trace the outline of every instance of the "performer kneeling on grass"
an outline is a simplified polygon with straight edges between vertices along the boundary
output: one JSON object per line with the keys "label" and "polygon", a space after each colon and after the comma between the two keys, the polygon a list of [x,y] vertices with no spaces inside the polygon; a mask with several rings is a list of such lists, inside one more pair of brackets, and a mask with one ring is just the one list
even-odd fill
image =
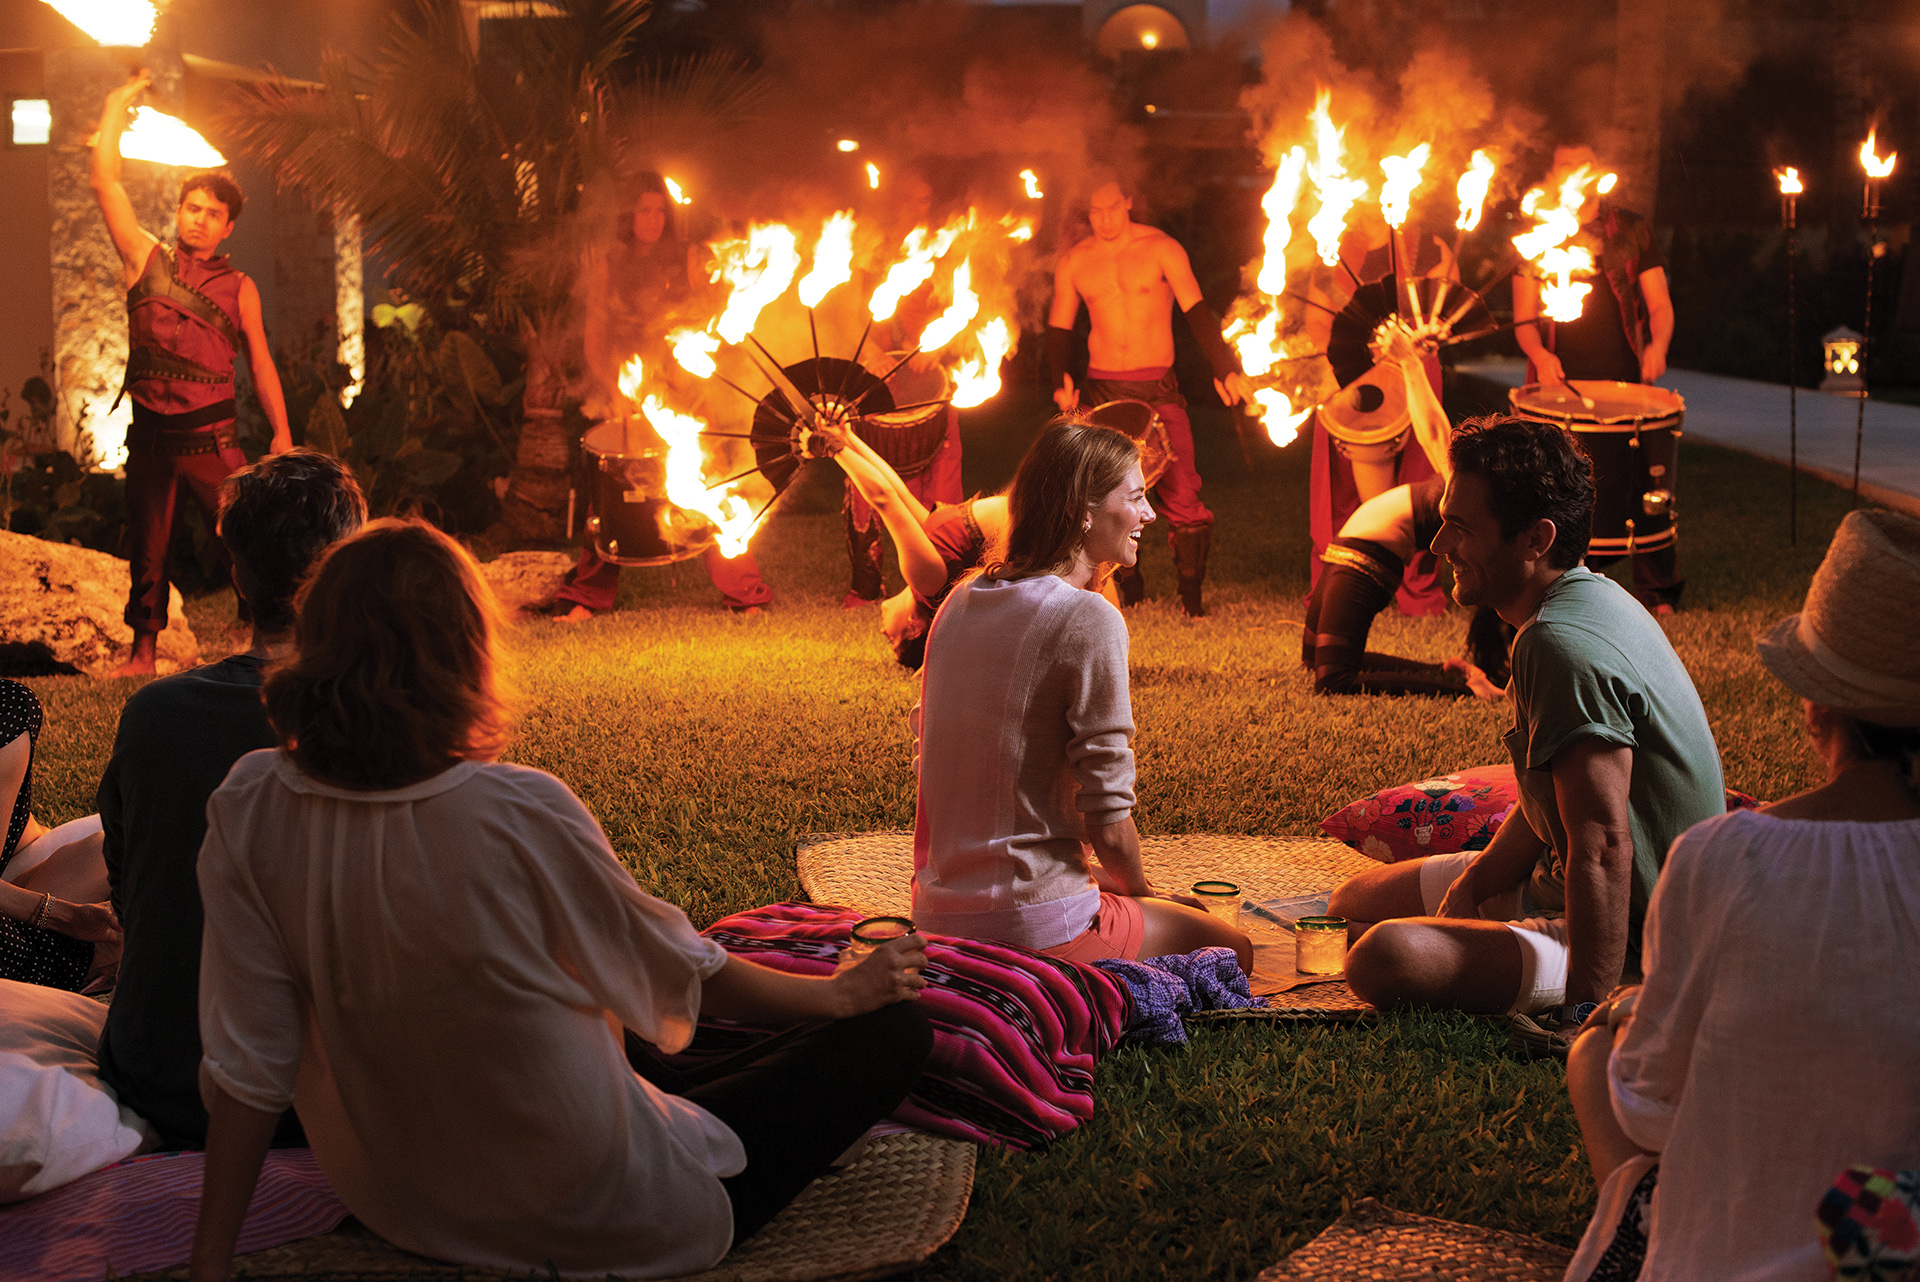
{"label": "performer kneeling on grass", "polygon": [[1246,935],[1187,900],[1159,897],[1143,871],[1136,826],[1127,629],[1119,610],[1091,589],[1114,567],[1135,564],[1142,529],[1153,520],[1134,443],[1117,430],[1057,420],[1035,442],[1018,469],[1009,496],[1011,521],[1006,556],[952,590],[929,633],[920,704],[915,709],[918,797],[914,842],[913,912],[917,923],[937,933],[1006,941],[1076,961],[1159,956],[1218,946],[1233,948],[1243,970],[1251,971],[1252,948]]}
{"label": "performer kneeling on grass", "polygon": [[1827,772],[1824,784],[1754,812],[1737,811],[1699,823],[1676,841],[1647,913],[1645,985],[1617,992],[1590,1018],[1568,1058],[1568,1088],[1602,1197],[1567,1278],[1711,1281],[1718,1279],[1825,1279],[1836,1275],[1820,1241],[1820,1221],[1833,1225],[1822,1199],[1837,1174],[1856,1165],[1903,1171],[1920,1165],[1920,1022],[1912,1014],[1912,983],[1920,967],[1920,654],[1913,642],[1920,615],[1920,521],[1889,511],[1862,511],[1847,516],[1812,583],[1802,613],[1782,620],[1757,640],[1762,663],[1803,700],[1806,731]]}
{"label": "performer kneeling on grass", "polygon": [[[584,805],[552,775],[495,761],[509,730],[497,667],[499,610],[469,554],[427,525],[385,520],[334,547],[301,595],[292,661],[269,676],[265,701],[281,747],[244,756],[211,799],[198,873],[206,915],[201,976],[202,1090],[210,1115],[205,1183],[191,1271],[196,1279],[224,1278],[270,1135],[291,1102],[333,1187],[359,1220],[404,1249],[466,1265],[663,1277],[706,1269],[760,1228],[909,1092],[931,1047],[931,1029],[917,1005],[924,941],[909,935],[830,979],[785,975],[733,957],[695,934],[680,909],[641,893]],[[660,1073],[652,1054],[623,1055],[624,1030],[669,1054],[685,1048],[701,1014],[799,1027],[674,1094],[635,1073]]]}
{"label": "performer kneeling on grass", "polygon": [[1428,548],[1439,529],[1441,499],[1452,470],[1446,453],[1453,434],[1450,423],[1425,371],[1417,335],[1395,319],[1382,324],[1373,344],[1378,362],[1397,365],[1403,375],[1414,435],[1437,475],[1388,490],[1356,508],[1321,557],[1326,566],[1307,601],[1301,663],[1313,672],[1315,694],[1415,694],[1502,697],[1508,677],[1507,643],[1512,633],[1487,606],[1477,606],[1467,637],[1468,656],[1432,664],[1366,651],[1366,641],[1374,617],[1394,600],[1409,559]]}

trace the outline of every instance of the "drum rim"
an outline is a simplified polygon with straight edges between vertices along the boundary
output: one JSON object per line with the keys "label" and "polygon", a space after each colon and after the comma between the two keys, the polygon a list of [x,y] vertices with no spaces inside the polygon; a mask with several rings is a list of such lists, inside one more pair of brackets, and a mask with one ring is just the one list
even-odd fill
{"label": "drum rim", "polygon": [[[1394,440],[1408,431],[1412,421],[1411,408],[1404,384],[1398,377],[1388,377],[1396,372],[1388,367],[1377,364],[1316,407],[1316,420],[1331,437],[1351,445],[1374,446]],[[1333,417],[1336,403],[1346,392],[1364,383],[1379,387],[1389,404],[1398,402],[1399,412],[1393,422],[1380,428],[1362,431],[1343,426]],[[1377,372],[1381,372],[1378,380],[1372,377]]]}
{"label": "drum rim", "polygon": [[581,435],[580,444],[582,451],[593,455],[598,458],[622,458],[633,459],[663,456],[669,452],[665,445],[649,445],[636,452],[628,452],[624,449],[611,451],[598,448],[590,444],[589,438],[599,430],[606,429],[620,435],[624,445],[624,429],[618,420],[600,420],[590,425]]}
{"label": "drum rim", "polygon": [[[1135,397],[1118,397],[1100,403],[1086,409],[1084,413],[1090,420],[1102,410],[1111,406],[1126,405],[1138,405],[1144,407],[1149,415],[1147,427],[1142,429],[1144,433],[1156,421],[1160,421],[1161,417],[1152,403]],[[1097,426],[1112,426],[1095,421]],[[1124,435],[1124,429],[1115,428],[1111,430],[1122,430]]]}
{"label": "drum rim", "polygon": [[1570,380],[1569,384],[1575,391],[1585,393],[1605,393],[1611,389],[1632,388],[1659,399],[1670,398],[1671,403],[1657,413],[1601,416],[1582,407],[1565,412],[1524,404],[1526,394],[1555,386],[1537,382],[1509,389],[1509,403],[1516,414],[1539,421],[1558,423],[1574,431],[1592,432],[1652,430],[1671,425],[1676,426],[1684,420],[1685,402],[1679,393],[1656,385],[1627,383],[1617,380]]}

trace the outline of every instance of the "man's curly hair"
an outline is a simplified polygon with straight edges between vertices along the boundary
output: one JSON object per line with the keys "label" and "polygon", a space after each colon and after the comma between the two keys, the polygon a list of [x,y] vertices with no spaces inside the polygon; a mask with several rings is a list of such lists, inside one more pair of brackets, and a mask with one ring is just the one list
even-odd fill
{"label": "man's curly hair", "polygon": [[1559,425],[1511,415],[1490,415],[1465,421],[1455,431],[1449,451],[1454,472],[1479,476],[1488,488],[1491,508],[1503,538],[1509,542],[1542,518],[1554,522],[1556,537],[1547,555],[1548,564],[1561,571],[1579,565],[1585,557],[1591,537],[1595,498],[1592,463],[1571,432]]}

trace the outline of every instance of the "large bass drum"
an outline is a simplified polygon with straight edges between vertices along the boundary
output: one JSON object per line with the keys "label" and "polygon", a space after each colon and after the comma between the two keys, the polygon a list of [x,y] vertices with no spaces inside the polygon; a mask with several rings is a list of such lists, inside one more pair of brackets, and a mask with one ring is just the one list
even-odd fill
{"label": "large bass drum", "polygon": [[918,371],[903,363],[909,352],[887,352],[882,370],[894,370],[885,382],[891,403],[876,412],[871,399],[862,408],[864,417],[858,429],[866,442],[906,481],[925,473],[947,443],[949,403],[954,390],[948,371],[936,364]]}
{"label": "large bass drum", "polygon": [[[624,423],[610,420],[593,426],[582,439],[582,449],[593,469],[591,490],[594,513],[588,520],[588,535],[597,554],[604,560],[624,566],[654,566],[698,556],[716,541],[717,530],[705,517],[674,506],[666,497],[665,468],[667,449],[659,444],[630,444]],[[653,441],[650,428],[634,435]]]}
{"label": "large bass drum", "polygon": [[1090,422],[1119,431],[1133,439],[1140,451],[1142,473],[1147,488],[1153,487],[1165,472],[1172,459],[1171,447],[1164,423],[1152,405],[1136,399],[1121,399],[1103,403],[1085,412],[1085,418]]}
{"label": "large bass drum", "polygon": [[1570,384],[1528,384],[1509,393],[1516,414],[1562,425],[1574,432],[1594,465],[1596,496],[1590,555],[1603,559],[1662,549],[1675,543],[1678,446],[1685,407],[1681,395],[1659,386],[1600,380],[1575,380]]}

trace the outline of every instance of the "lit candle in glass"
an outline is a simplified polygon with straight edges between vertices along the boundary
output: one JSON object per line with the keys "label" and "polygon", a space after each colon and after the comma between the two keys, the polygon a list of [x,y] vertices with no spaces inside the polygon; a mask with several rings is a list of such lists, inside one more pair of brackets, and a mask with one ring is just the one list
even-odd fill
{"label": "lit candle in glass", "polygon": [[1347,937],[1347,922],[1343,917],[1319,916],[1300,918],[1295,925],[1296,951],[1296,970],[1301,974],[1320,975],[1338,974],[1343,971]]}
{"label": "lit candle in glass", "polygon": [[1211,915],[1231,923],[1237,922],[1240,900],[1240,888],[1234,883],[1224,881],[1210,880],[1193,883],[1191,892]]}

